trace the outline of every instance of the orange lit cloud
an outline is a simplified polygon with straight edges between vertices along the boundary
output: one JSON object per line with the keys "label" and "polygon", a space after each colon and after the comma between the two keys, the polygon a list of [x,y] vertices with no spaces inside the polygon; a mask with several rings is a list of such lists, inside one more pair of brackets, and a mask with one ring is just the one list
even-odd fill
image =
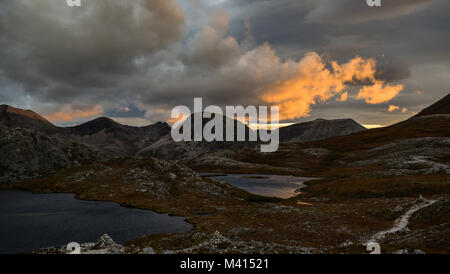
{"label": "orange lit cloud", "polygon": [[342,101],[341,102],[347,101],[348,97],[348,92],[344,92],[338,100],[338,101]]}
{"label": "orange lit cloud", "polygon": [[166,121],[168,124],[172,125],[176,123],[177,122],[181,122],[185,120],[189,117],[188,115],[180,114],[179,115],[179,116],[175,118],[171,118]]}
{"label": "orange lit cloud", "polygon": [[87,118],[99,115],[103,113],[103,107],[100,105],[96,105],[90,108],[80,110],[78,109],[73,109],[71,105],[67,105],[63,107],[61,111],[54,112],[47,115],[45,115],[45,118],[53,122],[67,122],[74,121],[81,118]]}
{"label": "orange lit cloud", "polygon": [[387,102],[391,100],[399,94],[403,89],[403,85],[394,85],[396,86],[385,85],[383,81],[377,81],[371,86],[366,86],[361,89],[357,96],[357,99],[365,99],[366,103],[373,104],[378,104]]}
{"label": "orange lit cloud", "polygon": [[323,102],[340,95],[339,101],[346,101],[348,98],[348,85],[355,82],[366,83],[372,83],[372,85],[364,86],[357,95],[357,99],[362,99],[371,104],[377,104],[386,102],[392,99],[403,89],[402,85],[391,86],[381,81],[375,79],[376,69],[376,60],[372,58],[366,59],[358,56],[343,64],[340,64],[334,61],[330,62],[330,66],[315,52],[307,53],[298,63],[290,60],[285,63],[295,70],[292,77],[287,77],[287,80],[276,81],[263,92],[262,99],[266,102],[280,106],[280,120],[293,119],[308,116],[311,110],[311,106],[319,102]]}
{"label": "orange lit cloud", "polygon": [[402,111],[400,112],[405,113],[409,110],[408,109],[403,107],[403,108],[398,107],[400,106],[393,105],[389,105],[388,110],[388,112]]}
{"label": "orange lit cloud", "polygon": [[400,109],[400,107],[395,105],[389,105],[388,110],[388,112],[393,112]]}

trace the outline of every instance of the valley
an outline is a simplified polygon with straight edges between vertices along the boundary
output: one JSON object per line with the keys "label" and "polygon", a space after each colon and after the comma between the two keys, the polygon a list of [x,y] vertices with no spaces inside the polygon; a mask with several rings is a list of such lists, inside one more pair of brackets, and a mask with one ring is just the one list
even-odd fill
{"label": "valley", "polygon": [[[0,123],[1,178],[0,189],[20,189],[40,193],[74,193],[77,199],[93,201],[110,201],[125,206],[185,217],[193,227],[188,233],[169,233],[144,235],[123,244],[123,253],[140,253],[149,248],[158,253],[366,253],[365,243],[375,237],[380,244],[383,253],[402,252],[449,253],[450,237],[450,115],[439,111],[406,120],[388,127],[367,130],[357,127],[342,131],[342,122],[337,124],[320,122],[318,127],[297,125],[287,133],[279,133],[289,135],[276,152],[268,154],[260,152],[258,147],[251,144],[237,144],[191,143],[187,142],[171,145],[164,125],[160,124],[144,129],[116,125],[105,119],[97,120],[73,129],[58,128],[28,112],[2,107]],[[304,182],[297,195],[282,198],[253,194],[202,173],[240,174],[250,180],[275,175],[321,178]],[[142,140],[138,134],[145,134]]]}

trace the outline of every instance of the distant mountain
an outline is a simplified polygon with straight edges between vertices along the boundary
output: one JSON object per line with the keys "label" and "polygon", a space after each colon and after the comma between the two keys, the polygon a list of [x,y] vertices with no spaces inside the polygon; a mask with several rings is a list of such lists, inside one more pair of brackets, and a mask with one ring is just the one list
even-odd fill
{"label": "distant mountain", "polygon": [[125,131],[125,126],[122,125],[109,118],[103,117],[98,118],[76,126],[70,127],[65,128],[66,131],[74,134],[82,136],[87,135],[93,135],[101,131],[106,131],[110,132],[119,131]]}
{"label": "distant mountain", "polygon": [[[250,148],[252,148],[258,143],[245,141],[240,142],[234,141],[225,142],[219,141],[208,142],[206,141],[197,141],[199,142],[189,141],[176,142],[172,139],[170,131],[169,133],[151,145],[138,152],[138,155],[156,157],[166,159],[184,159],[196,157],[201,154],[208,152],[228,149],[232,150],[236,150]],[[243,126],[245,130],[246,141],[250,132],[257,134],[257,133],[244,124],[231,118],[221,115],[223,122],[223,139],[226,140],[226,125],[228,121],[234,122],[234,140],[237,140],[237,131],[238,125]],[[194,119],[191,115],[191,137],[194,138]],[[212,119],[202,118],[202,129]],[[182,132],[184,128],[179,127],[181,132]]]}
{"label": "distant mountain", "polygon": [[136,127],[123,125],[105,117],[101,117],[96,119],[74,127],[63,128],[64,133],[70,136],[72,139],[82,143],[98,146],[102,148],[119,154],[124,156],[134,154],[139,150],[153,143],[165,135],[170,132],[170,126],[166,123],[159,123],[144,127]]}
{"label": "distant mountain", "polygon": [[[183,159],[192,158],[204,153],[222,150],[232,150],[251,149],[260,144],[253,142],[208,142],[204,141],[200,142],[181,142],[177,143],[172,140],[170,133],[156,142],[140,151],[138,154],[141,155],[158,157],[166,159]],[[366,128],[351,119],[329,120],[318,119],[310,122],[296,124],[279,129],[280,138],[280,142],[307,142],[325,139],[349,134],[366,130]],[[249,132],[254,132],[246,126],[246,136],[249,136]],[[203,119],[203,126],[210,120]],[[225,134],[225,119],[223,133]]]}
{"label": "distant mountain", "polygon": [[321,140],[337,136],[340,136],[362,131],[367,130],[363,126],[351,119],[326,120],[322,119],[319,119],[309,122],[295,124],[287,127],[280,128],[280,142],[307,142]]}
{"label": "distant mountain", "polygon": [[449,94],[437,102],[426,108],[419,113],[412,118],[415,118],[429,115],[444,114],[450,114],[450,92]]}
{"label": "distant mountain", "polygon": [[52,124],[44,118],[33,111],[16,108],[5,105],[0,105],[0,183],[6,183],[28,178],[32,178],[53,172],[59,169],[107,160],[112,158],[133,156],[139,150],[152,144],[170,131],[170,126],[164,122],[144,127],[134,127],[122,125],[108,118],[99,118],[81,125],[72,127],[59,127]]}
{"label": "distant mountain", "polygon": [[47,120],[38,114],[30,110],[25,110],[5,105],[0,105],[0,125],[6,128],[22,128],[43,133],[51,137],[56,137],[61,139],[98,147],[118,156],[128,156],[132,155],[143,148],[153,143],[170,132],[170,126],[166,123],[158,123],[143,127],[136,127],[123,125],[105,117],[98,118],[80,125],[71,127],[59,127],[52,124]]}
{"label": "distant mountain", "polygon": [[391,143],[395,141],[417,138],[434,137],[450,137],[450,115],[426,115],[428,116],[419,117],[415,119],[409,119],[387,127],[372,129],[345,136],[339,136],[315,142],[313,143],[327,148],[339,148],[347,151],[364,150],[371,149]]}

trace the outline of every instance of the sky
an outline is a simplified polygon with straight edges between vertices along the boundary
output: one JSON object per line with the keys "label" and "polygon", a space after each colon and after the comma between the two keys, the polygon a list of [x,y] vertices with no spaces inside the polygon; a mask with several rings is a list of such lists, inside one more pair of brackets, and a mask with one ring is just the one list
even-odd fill
{"label": "sky", "polygon": [[283,123],[301,122],[322,118],[326,119],[351,118],[366,126],[389,125],[408,118],[443,97],[450,92],[450,0],[382,0],[382,7],[368,7],[365,0],[110,0],[82,0],[82,7],[70,7],[62,0],[0,0],[0,103],[34,110],[58,125],[73,125],[101,116],[112,117],[123,124],[142,125],[169,120],[171,109],[178,105],[192,106],[194,97],[202,97],[205,105],[252,105],[261,106],[278,105]]}

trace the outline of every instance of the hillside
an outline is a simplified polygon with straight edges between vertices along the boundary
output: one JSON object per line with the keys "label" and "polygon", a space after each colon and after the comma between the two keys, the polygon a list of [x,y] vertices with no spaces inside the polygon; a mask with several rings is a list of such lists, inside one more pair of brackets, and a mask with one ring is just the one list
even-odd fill
{"label": "hillside", "polygon": [[421,116],[440,114],[450,114],[450,92],[449,94],[437,102],[430,106],[426,108],[412,118],[423,117]]}
{"label": "hillside", "polygon": [[387,127],[373,129],[344,136],[335,137],[319,142],[313,142],[312,145],[320,144],[322,146],[342,151],[351,151],[368,149],[383,145],[397,140],[404,139],[427,137],[450,137],[450,115],[430,115],[432,116],[427,116],[410,119]]}
{"label": "hillside", "polygon": [[17,181],[28,178],[33,178],[52,173],[60,169],[82,165],[105,160],[112,157],[98,148],[62,139],[55,137],[51,137],[42,132],[24,128],[7,129],[0,126],[0,184]]}

